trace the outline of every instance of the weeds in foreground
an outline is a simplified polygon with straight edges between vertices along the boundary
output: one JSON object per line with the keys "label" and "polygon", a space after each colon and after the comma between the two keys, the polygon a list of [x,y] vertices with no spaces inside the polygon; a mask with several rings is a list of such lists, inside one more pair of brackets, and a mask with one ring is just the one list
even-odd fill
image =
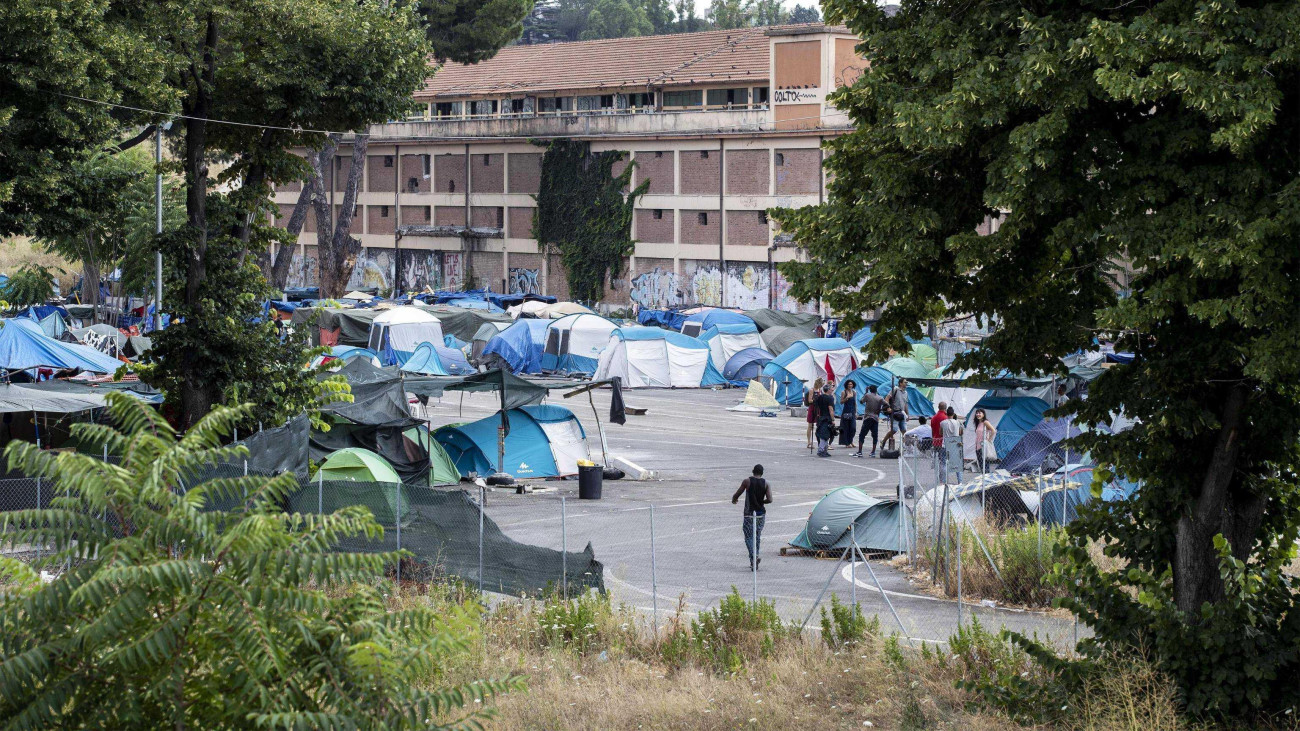
{"label": "weeds in foreground", "polygon": [[929,582],[938,563],[938,587],[946,596],[956,598],[958,590],[957,551],[961,554],[961,590],[963,597],[974,599],[990,599],[1006,605],[1043,608],[1052,606],[1054,600],[1068,593],[1050,578],[1056,545],[1065,545],[1065,529],[1033,525],[1003,525],[981,519],[966,524],[955,521],[944,527],[942,534],[946,540],[938,541],[931,535],[919,534],[913,567],[914,576]]}

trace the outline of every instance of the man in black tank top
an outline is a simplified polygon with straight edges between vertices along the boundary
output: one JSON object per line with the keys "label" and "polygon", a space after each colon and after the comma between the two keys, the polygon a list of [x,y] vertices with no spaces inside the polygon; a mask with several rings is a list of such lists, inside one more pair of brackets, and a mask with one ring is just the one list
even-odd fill
{"label": "man in black tank top", "polygon": [[772,502],[772,495],[770,487],[763,478],[764,470],[762,464],[754,465],[751,477],[745,479],[733,496],[733,504],[737,503],[743,494],[745,498],[745,504],[743,524],[742,528],[745,542],[749,555],[751,569],[756,569],[761,561],[759,550],[762,529],[765,521],[766,505]]}

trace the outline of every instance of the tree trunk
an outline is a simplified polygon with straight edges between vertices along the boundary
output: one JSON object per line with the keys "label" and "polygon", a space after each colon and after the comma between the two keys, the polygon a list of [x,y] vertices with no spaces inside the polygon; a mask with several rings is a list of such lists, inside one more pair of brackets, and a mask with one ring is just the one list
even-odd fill
{"label": "tree trunk", "polygon": [[85,254],[82,258],[83,273],[82,278],[82,293],[85,303],[92,306],[92,323],[100,323],[99,277],[100,273],[98,265],[94,257],[94,247],[93,234],[86,231],[83,235],[83,241],[85,245]]}
{"label": "tree trunk", "polygon": [[338,145],[339,135],[331,134],[324,148],[314,155],[311,160],[313,173],[309,188],[304,188],[304,194],[308,192],[317,223],[318,268],[320,273],[320,297],[326,298],[328,272],[333,271],[333,250],[330,244],[333,227],[333,219],[330,207],[324,172],[327,167],[333,164],[333,157]]}
{"label": "tree trunk", "polygon": [[304,182],[302,190],[288,222],[284,228],[288,234],[286,244],[279,247],[272,261],[267,251],[264,264],[260,262],[265,276],[274,288],[281,291],[286,287],[293,256],[298,246],[298,239],[312,204],[312,192],[315,187],[315,176]]}
{"label": "tree trunk", "polygon": [[[215,86],[216,62],[215,56],[218,40],[218,23],[216,17],[209,13],[206,22],[206,31],[202,53],[202,68],[189,67],[194,83],[192,95],[186,103],[185,138],[185,165],[187,222],[194,237],[186,258],[185,308],[191,312],[196,312],[202,296],[202,286],[207,273],[205,263],[208,234],[206,204],[208,167],[206,163],[206,119],[210,116],[212,105],[212,90]],[[198,374],[198,354],[187,349],[182,356],[185,375],[181,383],[182,427],[188,428],[208,413],[216,399],[209,384]],[[186,322],[185,327],[200,326]]]}
{"label": "tree trunk", "polygon": [[369,134],[359,134],[354,138],[351,165],[345,187],[343,201],[330,240],[332,266],[330,270],[330,294],[322,292],[322,296],[337,297],[345,293],[361,249],[360,241],[350,235],[350,228],[353,220],[357,195],[365,164]]}
{"label": "tree trunk", "polygon": [[1189,511],[1180,517],[1177,525],[1174,572],[1175,605],[1192,621],[1197,621],[1202,604],[1218,602],[1224,595],[1224,586],[1219,572],[1217,552],[1213,544],[1214,537],[1220,533],[1228,540],[1234,557],[1241,558],[1248,556],[1253,547],[1263,513],[1264,503],[1242,483],[1237,473],[1237,463],[1246,423],[1243,413],[1250,389],[1245,383],[1236,383],[1225,391],[1219,416],[1220,427],[1209,465]]}
{"label": "tree trunk", "polygon": [[[270,191],[266,186],[267,167],[265,163],[266,156],[273,151],[276,141],[275,131],[269,129],[264,129],[258,141],[253,160],[240,184],[240,191],[252,210],[256,210],[266,199]],[[250,210],[235,227],[233,235],[243,243],[240,260],[246,261],[252,225],[255,216]]]}

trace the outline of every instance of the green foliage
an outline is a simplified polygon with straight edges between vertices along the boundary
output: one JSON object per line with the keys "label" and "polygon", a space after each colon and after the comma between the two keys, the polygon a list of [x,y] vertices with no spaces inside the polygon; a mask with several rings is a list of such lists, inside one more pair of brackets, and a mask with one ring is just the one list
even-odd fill
{"label": "green foliage", "polygon": [[54,296],[54,281],[58,271],[53,271],[49,268],[38,264],[30,263],[23,265],[18,271],[10,275],[7,283],[3,289],[3,298],[10,307],[21,309],[34,305],[44,304]]}
{"label": "green foliage", "polygon": [[581,655],[599,646],[599,629],[612,614],[612,607],[608,595],[593,591],[571,599],[564,599],[556,595],[547,598],[538,621],[545,646],[570,648]]}
{"label": "green foliage", "polygon": [[613,174],[613,167],[625,158],[625,152],[592,153],[588,142],[560,139],[548,143],[542,162],[540,194],[534,195],[537,205],[532,234],[542,247],[558,249],[567,272],[571,297],[580,301],[597,301],[603,297],[606,281],[621,274],[624,259],[634,251],[635,243],[630,234],[635,201],[648,190],[648,180],[625,194],[630,185],[633,163],[628,163],[618,175]]}
{"label": "green foliage", "polygon": [[655,31],[655,27],[647,15],[644,8],[626,0],[595,0],[588,18],[587,27],[579,37],[584,40],[631,37],[649,35]]}
{"label": "green foliage", "polygon": [[417,0],[416,4],[423,28],[433,47],[434,56],[441,60],[451,60],[463,63],[475,63],[492,57],[502,47],[517,39],[523,31],[523,21],[533,8],[532,0]]}
{"label": "green foliage", "polygon": [[754,23],[755,13],[755,0],[712,0],[706,13],[706,18],[713,28],[722,29],[735,29],[749,26]]}
{"label": "green foliage", "polygon": [[796,24],[803,23],[813,23],[822,22],[821,14],[816,5],[804,6],[796,4],[790,12],[788,22]]}
{"label": "green foliage", "polygon": [[[340,539],[377,538],[383,531],[364,507],[348,507],[330,515],[288,515],[280,508],[297,484],[292,474],[200,480],[205,466],[246,456],[242,448],[220,446],[235,424],[251,414],[247,407],[216,409],[181,437],[148,406],[120,393],[108,394],[108,411],[120,428],[78,423],[72,430],[86,442],[104,445],[122,461],[115,465],[78,452],[52,453],[15,441],[6,450],[11,466],[52,481],[58,491],[49,509],[5,513],[2,520],[9,539],[54,548],[45,565],[71,567],[46,585],[6,562],[10,574],[23,576],[0,596],[0,713],[12,728],[430,728],[432,718],[454,714],[467,703],[518,685],[491,681],[424,691],[450,653],[464,651],[472,641],[469,615],[439,616],[425,607],[389,612],[380,589],[384,566],[398,560],[398,554],[336,552]],[[240,507],[228,512],[207,508],[233,499]]]}
{"label": "green foliage", "polygon": [[[1096,630],[1094,646],[1152,652],[1154,664],[1174,677],[1192,712],[1245,716],[1300,706],[1300,618],[1295,611],[1298,588],[1276,569],[1292,552],[1299,525],[1300,364],[1291,345],[1300,335],[1295,306],[1300,294],[1300,49],[1300,11],[1290,2],[1016,3],[904,3],[892,18],[870,2],[828,0],[823,10],[861,36],[872,67],[854,86],[831,95],[856,130],[828,143],[828,204],[772,214],[809,252],[808,262],[782,264],[797,299],[821,298],[855,328],[862,312],[887,304],[870,348],[877,357],[904,344],[927,321],[968,314],[1000,323],[980,349],[960,356],[954,368],[1066,375],[1058,359],[1107,336],[1136,357],[1090,383],[1088,399],[1068,404],[1076,422],[1105,426],[1121,411],[1138,425],[1127,431],[1088,430],[1076,444],[1109,470],[1143,485],[1131,501],[1096,507],[1070,526],[1063,579],[1077,587],[1068,605]],[[1122,569],[1097,569],[1087,558],[1086,546],[1100,540]],[[1214,536],[1221,535],[1244,574],[1227,573]],[[986,236],[976,230],[994,217],[1001,224]]]}
{"label": "green foliage", "polygon": [[821,619],[822,639],[830,649],[835,650],[860,644],[869,638],[880,635],[880,621],[878,616],[873,616],[871,620],[867,620],[858,606],[842,604],[837,595],[832,595],[831,600],[830,612],[823,606],[821,610]]}
{"label": "green foliage", "polygon": [[731,593],[723,597],[716,609],[704,611],[692,622],[691,629],[694,650],[698,660],[718,672],[735,673],[743,669],[745,662],[769,656],[779,643],[787,639],[794,631],[783,625],[772,601],[764,599],[753,602],[744,600],[734,586]]}

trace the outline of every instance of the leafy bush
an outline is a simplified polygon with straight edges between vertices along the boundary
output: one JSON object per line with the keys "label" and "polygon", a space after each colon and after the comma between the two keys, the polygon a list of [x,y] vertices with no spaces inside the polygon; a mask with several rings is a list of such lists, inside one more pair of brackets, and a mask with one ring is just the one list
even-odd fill
{"label": "leafy bush", "polygon": [[1066,534],[1063,528],[1043,528],[1033,525],[1003,526],[977,521],[972,524],[955,524],[944,530],[949,540],[943,545],[924,535],[919,535],[915,566],[929,576],[936,561],[940,563],[938,574],[945,594],[955,598],[957,591],[957,566],[955,556],[957,541],[961,541],[962,577],[962,594],[967,597],[996,600],[1000,603],[1032,607],[1046,607],[1067,594],[1066,588],[1052,573],[1057,548],[1065,546]]}
{"label": "leafy bush", "polygon": [[608,595],[592,591],[571,599],[564,599],[556,595],[551,595],[543,605],[538,619],[540,639],[545,646],[570,648],[582,655],[600,645],[600,628],[614,612]]}
{"label": "leafy bush", "polygon": [[879,636],[880,632],[880,621],[878,615],[867,620],[858,606],[842,604],[837,596],[832,594],[829,615],[825,606],[821,608],[821,617],[822,639],[830,649],[837,650],[847,646],[852,646],[862,643],[869,637]]}
{"label": "leafy bush", "polygon": [[723,597],[717,609],[702,612],[692,624],[693,645],[698,660],[720,672],[738,672],[747,661],[769,656],[777,644],[791,635],[792,631],[783,625],[772,601],[763,599],[754,602],[744,600],[734,586],[731,593]]}
{"label": "leafy bush", "polygon": [[27,263],[10,277],[3,290],[3,297],[10,306],[16,309],[22,309],[30,306],[44,304],[54,296],[54,283],[56,272],[39,264]]}
{"label": "leafy bush", "polygon": [[[205,466],[247,456],[245,448],[220,446],[237,421],[248,417],[248,407],[215,409],[181,438],[156,412],[127,395],[107,394],[108,413],[121,428],[79,423],[72,431],[85,442],[105,446],[122,461],[115,465],[76,451],[56,454],[14,441],[6,450],[12,468],[52,481],[56,491],[50,509],[4,513],[0,526],[9,541],[52,547],[46,566],[70,568],[46,584],[33,567],[2,559],[3,571],[15,578],[0,597],[0,714],[12,728],[424,728],[469,702],[517,686],[517,682],[478,682],[428,691],[420,685],[435,677],[441,660],[471,642],[471,618],[458,611],[445,616],[420,608],[389,612],[380,588],[383,571],[399,554],[335,552],[340,539],[381,536],[382,530],[365,507],[348,507],[330,515],[285,515],[280,507],[297,484],[293,474],[198,481]],[[240,506],[230,511],[206,509],[225,500]]]}

